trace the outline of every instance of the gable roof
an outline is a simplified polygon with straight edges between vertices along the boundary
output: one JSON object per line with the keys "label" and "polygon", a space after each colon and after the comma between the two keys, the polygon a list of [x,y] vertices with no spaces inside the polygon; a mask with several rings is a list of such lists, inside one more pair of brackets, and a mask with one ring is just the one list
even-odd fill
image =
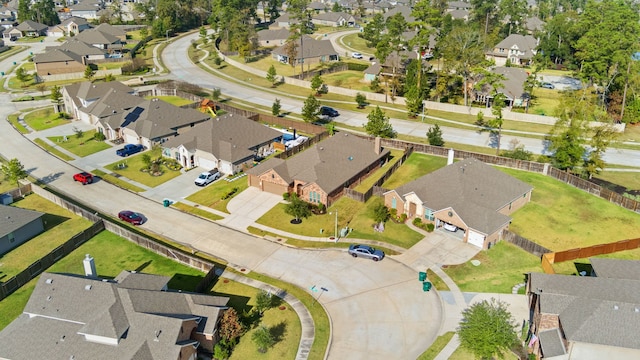
{"label": "gable roof", "polygon": [[465,223],[473,229],[489,234],[509,222],[510,218],[496,211],[532,190],[531,186],[500,171],[476,159],[469,158],[439,169],[393,190],[403,197],[413,192],[429,209],[436,211],[452,207]]}
{"label": "gable roof", "polygon": [[[108,82],[98,82],[94,83],[87,81],[83,82],[75,83],[63,87],[70,96],[75,101],[82,99],[86,101],[92,101],[100,98],[112,91],[131,94],[135,91],[128,86],[118,81]],[[77,103],[80,107],[79,103]]]}
{"label": "gable roof", "polygon": [[347,21],[354,18],[353,16],[344,12],[325,12],[327,13],[322,13],[314,15],[313,16],[312,18],[318,20],[326,21],[337,22],[343,19],[343,20]]}
{"label": "gable roof", "polygon": [[57,48],[68,51],[82,56],[97,55],[106,55],[105,51],[102,50],[94,46],[88,44],[75,37],[73,37],[62,44]]}
{"label": "gable roof", "polygon": [[289,30],[284,28],[278,28],[280,29],[276,29],[270,30],[272,29],[262,30],[258,32],[257,33],[259,42],[260,41],[284,40],[288,38],[290,34]]}
{"label": "gable roof", "polygon": [[18,230],[24,226],[41,217],[45,214],[40,212],[7,205],[0,205],[0,238],[4,237],[13,232]]}
{"label": "gable roof", "polygon": [[[496,74],[502,75],[506,78],[502,82],[503,86],[497,89],[497,92],[505,95],[508,100],[512,100],[524,98],[525,92],[524,84],[529,76],[525,70],[521,68],[511,67],[493,67],[490,71]],[[483,88],[477,91],[488,95],[489,96],[493,96],[491,86],[488,84],[484,84]]]}
{"label": "gable roof", "polygon": [[33,31],[40,32],[45,30],[49,27],[48,26],[31,20],[26,20],[16,26],[16,30],[17,29],[24,32],[25,31]]}
{"label": "gable roof", "polygon": [[114,116],[124,113],[145,101],[145,99],[131,94],[127,92],[121,91],[116,88],[109,88],[96,100],[87,106],[82,108],[82,111],[102,119]]}
{"label": "gable roof", "polygon": [[84,64],[82,56],[75,53],[71,51],[65,49],[55,48],[51,48],[44,53],[40,53],[33,56],[33,62],[37,64],[42,63],[73,61]]}
{"label": "gable roof", "polygon": [[247,118],[231,114],[227,114],[214,118],[210,121],[199,124],[162,144],[164,148],[174,148],[181,145],[193,152],[197,150],[213,154],[216,158],[233,163],[243,160],[255,154],[255,147],[270,142],[282,136],[282,133]]}
{"label": "gable roof", "polygon": [[102,23],[93,29],[97,30],[103,33],[111,35],[117,37],[121,37],[126,36],[126,32],[120,28],[117,27],[107,23]]}
{"label": "gable roof", "polygon": [[72,16],[62,21],[59,25],[65,27],[72,23],[74,23],[79,26],[85,25],[89,25],[89,23],[86,18],[76,16]]}
{"label": "gable roof", "polygon": [[623,279],[636,280],[640,280],[640,261],[630,260],[611,259],[601,258],[589,258],[594,272],[597,277]]}
{"label": "gable roof", "polygon": [[[305,58],[311,58],[323,56],[338,55],[338,54],[329,40],[317,40],[309,36],[305,35],[303,41],[300,39],[295,40],[298,50],[296,56],[296,61]],[[287,44],[277,47],[273,52],[274,54],[279,55],[288,56],[286,49]],[[303,42],[303,46],[301,46],[301,42]]]}
{"label": "gable roof", "polygon": [[105,32],[103,32],[97,28],[86,30],[73,37],[78,40],[79,40],[88,44],[113,44],[118,42],[121,40],[115,36]]}
{"label": "gable roof", "polygon": [[287,159],[272,158],[257,166],[246,171],[249,174],[259,175],[272,169],[282,178],[290,183],[295,180],[307,183],[316,183],[325,193],[330,194],[334,191],[343,187],[345,183],[354,177],[362,170],[376,161],[385,158],[389,152],[388,148],[376,153],[373,141],[344,132],[335,135],[309,148],[301,153]]}
{"label": "gable roof", "polygon": [[636,280],[597,277],[560,275],[554,274],[530,273],[530,290],[539,296],[540,312],[547,314],[557,314],[566,340],[627,348],[640,349],[640,339],[637,335],[637,330],[640,326],[640,281]]}
{"label": "gable roof", "polygon": [[[178,359],[182,347],[195,345],[195,340],[180,341],[183,321],[191,319],[200,319],[199,328],[213,330],[217,320],[226,306],[228,298],[212,297],[197,294],[124,288],[118,282],[100,279],[92,279],[74,275],[43,273],[40,278],[21,316],[0,332],[0,357],[15,358],[49,358],[68,359],[72,355],[76,358],[107,359]],[[94,340],[96,336],[116,342],[116,346]],[[34,339],[38,339],[40,346],[32,347]],[[205,301],[201,297],[214,298]]]}
{"label": "gable roof", "polygon": [[537,46],[537,40],[533,36],[529,35],[512,34],[497,44],[494,48],[490,53],[491,55],[498,56],[506,57],[510,54],[507,52],[501,53],[494,50],[497,49],[508,49],[517,48],[525,54],[523,55],[518,55],[519,58],[528,59],[532,58],[535,54],[535,49]]}

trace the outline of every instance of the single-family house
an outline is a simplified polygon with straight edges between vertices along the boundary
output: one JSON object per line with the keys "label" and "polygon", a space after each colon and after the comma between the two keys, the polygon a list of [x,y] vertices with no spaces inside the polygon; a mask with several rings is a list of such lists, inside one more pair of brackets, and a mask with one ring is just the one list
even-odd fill
{"label": "single-family house", "polygon": [[[294,41],[295,41],[296,53],[296,57],[293,63],[294,66],[302,62],[309,64],[329,62],[339,60],[339,55],[329,40],[318,40],[306,35]],[[289,45],[289,41],[286,44],[275,49],[272,53],[273,58],[283,63],[290,63],[287,48]]]}
{"label": "single-family house", "polygon": [[[61,92],[64,105],[64,111],[71,115],[75,118],[89,124],[95,125],[100,117],[104,117],[123,110],[131,108],[145,100],[137,96],[127,96],[134,94],[135,90],[124,84],[118,81],[108,82],[98,82],[94,83],[86,81],[72,84],[62,87]],[[94,109],[96,103],[102,99],[100,108]],[[108,94],[110,100],[106,100]]]}
{"label": "single-family house", "polygon": [[473,6],[470,2],[465,1],[453,0],[455,1],[450,1],[447,3],[447,7],[446,12],[450,12],[454,10],[464,10],[468,11],[472,10]]}
{"label": "single-family house", "polygon": [[285,28],[283,29],[289,29],[292,24],[296,24],[298,21],[290,16],[292,15],[286,12],[282,13],[279,17],[274,20],[272,24],[268,25],[270,30]]}
{"label": "single-family house", "polygon": [[2,36],[4,40],[17,39],[23,37],[23,35],[22,31],[18,30],[16,26],[18,25],[15,25],[4,29],[2,33]]}
{"label": "single-family house", "polygon": [[[389,10],[384,12],[383,16],[386,22],[388,18],[397,14],[401,14],[407,23],[415,22],[415,18],[412,14],[413,11],[411,7],[407,6],[400,5],[392,8]],[[385,1],[378,2],[378,6],[384,6]]]}
{"label": "single-family house", "polygon": [[252,166],[256,160],[267,156],[274,152],[273,142],[279,142],[282,137],[283,133],[244,117],[232,114],[227,114],[213,118],[209,121],[198,124],[162,144],[163,150],[163,156],[175,159],[186,169],[198,166],[208,169],[218,168],[220,172],[227,174],[234,174]]}
{"label": "single-family house", "polygon": [[5,205],[0,205],[0,255],[4,254],[29,240],[44,231],[44,227],[42,219],[43,213],[31,210]]}
{"label": "single-family house", "polygon": [[389,150],[381,147],[379,137],[374,140],[362,138],[346,132],[341,132],[316,144],[302,152],[285,160],[278,158],[272,158],[246,171],[248,178],[249,185],[274,194],[293,193],[297,194],[299,198],[313,204],[323,204],[328,207],[341,196],[344,188],[352,185],[378,168],[385,162],[389,155]]}
{"label": "single-family house", "polygon": [[126,43],[126,37],[127,33],[122,28],[118,27],[115,26],[108,23],[102,23],[97,26],[94,29],[103,33],[106,34],[113,36],[119,39],[121,43]]}
{"label": "single-family house", "polygon": [[103,7],[98,4],[89,3],[84,1],[70,6],[69,8],[71,16],[75,16],[84,18],[90,20],[96,20],[99,18],[98,13]]}
{"label": "single-family house", "polygon": [[283,28],[279,28],[277,29],[267,29],[257,32],[258,42],[261,47],[270,47],[281,46],[285,44],[290,35],[289,29]]}
{"label": "single-family house", "polygon": [[123,48],[123,41],[118,37],[109,33],[101,31],[105,28],[95,28],[88,30],[84,31],[79,34],[75,36],[76,39],[105,51],[110,54],[121,53]]}
{"label": "single-family house", "polygon": [[[504,76],[505,80],[501,81],[503,85],[497,89],[497,92],[504,95],[505,105],[509,107],[527,107],[530,96],[525,90],[525,84],[529,75],[525,70],[521,68],[500,66],[493,68],[489,71]],[[485,84],[482,88],[473,90],[472,95],[473,101],[486,104],[487,108],[491,105],[494,95],[493,90],[489,84]]]}
{"label": "single-family house", "polygon": [[36,73],[40,76],[74,73],[81,73],[85,71],[87,63],[85,58],[69,50],[60,49],[57,47],[48,50],[44,53],[41,53],[34,55],[33,60],[35,67]]}
{"label": "single-family house", "polygon": [[73,16],[66,19],[59,24],[50,27],[47,31],[47,35],[56,37],[71,36],[76,35],[83,31],[91,28],[91,26],[85,18],[77,17],[78,16]]}
{"label": "single-family house", "polygon": [[329,10],[330,6],[330,5],[327,4],[319,1],[311,1],[307,6],[307,10],[309,10],[314,13],[319,14],[317,13],[323,12]]}
{"label": "single-family house", "polygon": [[[168,290],[169,277],[125,271],[112,280],[99,278],[94,275],[84,276],[44,272],[40,277],[21,315],[0,332],[0,358],[7,359],[112,359],[133,360],[137,359],[176,360],[194,359],[198,357],[198,348],[211,350],[219,340],[218,325],[227,307],[229,298]],[[39,346],[33,346],[36,339]]]}
{"label": "single-family house", "polygon": [[529,65],[536,53],[537,41],[533,36],[529,35],[511,34],[495,46],[491,51],[486,53],[486,58],[495,62],[496,66],[505,66],[508,60],[513,65]]}
{"label": "single-family house", "polygon": [[578,276],[537,273],[528,274],[526,291],[530,312],[530,326],[527,344],[530,352],[540,359],[567,360],[600,359],[630,360],[640,358],[640,338],[635,334],[640,325],[640,261],[597,258],[590,258],[592,270],[591,275],[584,271]]}
{"label": "single-family house", "polygon": [[536,16],[532,17],[530,17],[525,20],[525,23],[524,28],[530,33],[528,34],[533,34],[535,33],[543,30],[545,24],[546,23]]}
{"label": "single-family house", "polygon": [[419,218],[424,222],[433,223],[437,229],[447,224],[453,225],[465,233],[462,240],[483,249],[487,249],[501,239],[503,229],[508,229],[511,219],[509,215],[529,202],[533,187],[473,158],[469,158],[449,165],[383,194],[385,203],[388,208],[396,210],[398,215],[406,214],[409,219]]}
{"label": "single-family house", "polygon": [[469,20],[470,13],[469,10],[461,9],[453,9],[455,10],[451,10],[447,11],[447,15],[448,13],[452,18],[453,19],[460,19],[465,21],[465,22]]}
{"label": "single-family house", "polygon": [[352,27],[356,25],[356,20],[354,16],[350,14],[343,12],[327,12],[313,15],[311,20],[313,24],[319,25],[337,27],[343,26]]}
{"label": "single-family house", "polygon": [[15,20],[17,16],[17,12],[13,9],[12,8],[5,5],[1,5],[3,6],[0,6],[0,15],[1,15],[6,18],[11,18]]}
{"label": "single-family house", "polygon": [[46,32],[49,26],[30,20],[26,20],[21,23],[14,28],[21,32],[21,37],[33,37],[46,36]]}

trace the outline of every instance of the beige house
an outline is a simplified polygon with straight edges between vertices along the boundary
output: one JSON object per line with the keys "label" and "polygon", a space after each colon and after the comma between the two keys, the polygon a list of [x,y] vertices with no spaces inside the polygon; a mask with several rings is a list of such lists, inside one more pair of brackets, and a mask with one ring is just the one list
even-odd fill
{"label": "beige house", "polygon": [[[191,293],[172,291],[167,288],[170,277],[124,271],[113,280],[99,278],[91,270],[87,276],[47,273],[41,275],[21,315],[0,332],[0,359],[106,359],[134,360],[139,359],[196,360],[199,348],[211,351],[219,339],[217,328],[221,318],[227,308],[228,298]],[[84,266],[87,271],[92,259],[86,258]]]}
{"label": "beige house", "polygon": [[324,13],[320,13],[312,16],[312,23],[318,25],[328,26],[335,27],[345,26],[352,27],[356,25],[356,20],[354,16],[350,14],[343,12],[328,12]]}
{"label": "beige house", "polygon": [[341,196],[344,188],[348,187],[378,168],[385,162],[389,154],[389,150],[381,147],[379,138],[374,140],[361,138],[352,134],[341,132],[311,147],[300,153],[285,160],[277,158],[272,158],[257,166],[246,171],[250,185],[265,191],[280,195],[286,192],[296,194],[305,201],[316,204],[321,203],[328,207]]}
{"label": "beige house", "polygon": [[438,229],[447,224],[453,225],[463,232],[463,241],[486,250],[501,239],[503,229],[508,229],[511,219],[509,215],[528,203],[531,197],[532,187],[478,160],[471,158],[451,164],[397,188],[384,193],[385,205],[391,209],[396,209],[398,215],[406,214],[409,219],[419,218],[424,222],[433,223]]}
{"label": "beige house", "polygon": [[486,58],[495,62],[496,66],[505,66],[508,60],[513,65],[529,65],[536,53],[536,49],[538,42],[533,36],[529,35],[511,34],[495,46],[492,51],[486,53]]}
{"label": "beige house", "polygon": [[[318,40],[306,35],[302,38],[295,40],[296,55],[295,58],[294,65],[304,62],[306,64],[311,64],[335,61],[339,61],[339,55],[329,40]],[[283,63],[290,63],[289,58],[290,55],[287,52],[288,43],[273,50],[272,55],[273,58]]]}

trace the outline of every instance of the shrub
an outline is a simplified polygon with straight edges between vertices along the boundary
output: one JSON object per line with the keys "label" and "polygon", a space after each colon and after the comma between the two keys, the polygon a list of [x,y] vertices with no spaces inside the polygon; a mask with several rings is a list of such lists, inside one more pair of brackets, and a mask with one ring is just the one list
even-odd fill
{"label": "shrub", "polygon": [[322,203],[318,203],[317,206],[319,213],[321,213],[321,214],[325,212],[326,208],[324,204]]}
{"label": "shrub", "polygon": [[434,231],[435,225],[432,223],[427,223],[426,225],[426,229],[428,232],[432,232]]}
{"label": "shrub", "polygon": [[106,137],[103,133],[97,132],[96,132],[93,137],[95,141],[103,141],[107,138]]}
{"label": "shrub", "polygon": [[412,222],[412,223],[414,226],[421,227],[422,224],[422,220],[419,218],[414,218]]}
{"label": "shrub", "polygon": [[404,213],[402,214],[401,214],[400,218],[401,222],[403,222],[404,223],[407,219],[407,215],[408,214]]}
{"label": "shrub", "polygon": [[290,200],[291,194],[289,192],[285,192],[284,194],[283,192],[283,200],[288,201]]}
{"label": "shrub", "polygon": [[223,196],[222,197],[221,199],[224,200],[226,200],[230,198],[239,190],[238,187],[234,187],[233,189]]}

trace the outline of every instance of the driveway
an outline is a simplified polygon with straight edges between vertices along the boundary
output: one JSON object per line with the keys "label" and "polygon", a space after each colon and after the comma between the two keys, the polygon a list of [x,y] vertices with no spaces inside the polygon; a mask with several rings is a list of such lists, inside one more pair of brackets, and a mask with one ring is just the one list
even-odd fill
{"label": "driveway", "polygon": [[582,84],[581,84],[580,80],[566,76],[546,75],[538,75],[537,79],[541,82],[547,82],[553,84],[556,90],[578,90],[582,88]]}
{"label": "driveway", "polygon": [[[195,184],[194,181],[200,173],[206,171],[204,168],[197,167],[174,178],[162,184],[148,190],[142,193],[144,197],[152,199],[161,203],[165,199],[169,199],[173,202],[177,202],[203,189]],[[216,180],[221,182],[221,179]]]}
{"label": "driveway", "polygon": [[244,231],[263,215],[271,209],[277,204],[283,200],[282,196],[262,191],[254,187],[250,187],[234,197],[227,205],[227,209],[230,214],[224,219],[218,222],[232,228]]}

